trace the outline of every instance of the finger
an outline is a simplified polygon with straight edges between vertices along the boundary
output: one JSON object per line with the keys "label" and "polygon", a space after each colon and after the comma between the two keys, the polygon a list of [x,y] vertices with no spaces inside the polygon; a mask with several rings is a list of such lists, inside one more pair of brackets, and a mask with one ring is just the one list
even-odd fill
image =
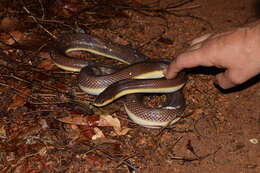
{"label": "finger", "polygon": [[175,77],[176,77],[177,73],[184,69],[185,68],[190,68],[195,67],[200,65],[209,66],[211,66],[205,61],[208,60],[203,58],[208,55],[205,54],[207,53],[204,53],[203,49],[197,49],[199,50],[191,51],[187,52],[180,55],[174,60],[172,62],[168,67],[165,76],[167,77],[165,78],[171,79]]}
{"label": "finger", "polygon": [[207,34],[206,34],[195,39],[191,41],[190,45],[192,46],[196,44],[200,43],[208,39],[208,38],[213,34],[209,33]]}
{"label": "finger", "polygon": [[219,85],[221,88],[226,89],[231,88],[235,86],[235,84],[230,77],[230,73],[228,70],[224,72],[217,75],[216,76],[215,84]]}
{"label": "finger", "polygon": [[178,73],[178,72],[182,70],[181,68],[179,69],[178,70],[176,64],[176,60],[177,59],[173,60],[169,66],[167,68],[165,72],[164,70],[164,75],[167,79],[171,79],[176,77]]}

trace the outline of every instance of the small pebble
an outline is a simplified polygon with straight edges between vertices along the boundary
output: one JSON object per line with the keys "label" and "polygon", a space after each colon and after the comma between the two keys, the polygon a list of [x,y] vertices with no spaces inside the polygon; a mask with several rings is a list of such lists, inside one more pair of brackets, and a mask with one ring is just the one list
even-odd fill
{"label": "small pebble", "polygon": [[258,139],[254,138],[253,138],[249,140],[252,144],[257,144],[258,143]]}

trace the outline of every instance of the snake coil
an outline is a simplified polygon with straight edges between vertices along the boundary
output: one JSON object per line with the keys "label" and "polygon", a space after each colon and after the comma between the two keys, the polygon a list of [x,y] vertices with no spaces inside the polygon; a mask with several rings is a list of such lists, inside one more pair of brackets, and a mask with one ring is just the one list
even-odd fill
{"label": "snake coil", "polygon": [[[169,64],[169,61],[163,60],[152,60],[142,54],[136,50],[113,42],[88,35],[76,33],[77,34],[62,34],[58,39],[53,42],[53,49],[51,52],[51,56],[55,64],[62,69],[76,72],[80,72],[78,82],[80,88],[89,94],[98,95],[93,105],[100,106],[104,106],[121,97],[126,95],[126,99],[124,103],[125,110],[130,118],[136,123],[145,127],[152,128],[159,128],[176,122],[181,118],[184,108],[185,103],[183,95],[179,90],[183,87],[186,81],[185,73],[180,73],[175,79],[169,80],[165,79],[163,72]],[[89,60],[84,60],[69,56],[70,53],[76,51],[84,51],[119,61],[128,65],[118,70],[115,70],[108,66]],[[158,108],[151,108],[144,105],[143,100],[143,93],[165,93],[167,102],[165,106]],[[103,71],[105,70],[110,72],[110,74],[100,75],[97,71]]]}

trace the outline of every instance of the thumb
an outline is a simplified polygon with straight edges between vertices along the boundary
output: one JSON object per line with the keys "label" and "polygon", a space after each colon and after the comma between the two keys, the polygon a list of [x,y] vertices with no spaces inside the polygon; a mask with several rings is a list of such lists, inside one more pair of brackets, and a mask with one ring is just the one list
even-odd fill
{"label": "thumb", "polygon": [[230,88],[235,86],[235,83],[231,81],[233,81],[231,77],[230,72],[231,71],[227,70],[225,72],[217,74],[214,83],[220,86],[221,88],[226,89]]}

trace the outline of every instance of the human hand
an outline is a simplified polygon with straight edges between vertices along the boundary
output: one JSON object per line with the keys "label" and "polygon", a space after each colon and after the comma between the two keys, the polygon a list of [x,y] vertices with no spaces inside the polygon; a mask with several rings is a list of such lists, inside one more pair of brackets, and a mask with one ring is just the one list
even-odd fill
{"label": "human hand", "polygon": [[190,68],[200,66],[206,66],[208,67],[213,66],[225,69],[225,71],[216,75],[215,83],[224,89],[228,89],[244,82],[251,78],[260,73],[260,21],[243,27],[237,28],[223,33],[215,34],[207,34],[192,41],[191,46],[187,51],[180,55],[175,59],[171,63],[168,68],[165,75],[169,79],[174,78],[177,74],[179,72],[185,68]]}

